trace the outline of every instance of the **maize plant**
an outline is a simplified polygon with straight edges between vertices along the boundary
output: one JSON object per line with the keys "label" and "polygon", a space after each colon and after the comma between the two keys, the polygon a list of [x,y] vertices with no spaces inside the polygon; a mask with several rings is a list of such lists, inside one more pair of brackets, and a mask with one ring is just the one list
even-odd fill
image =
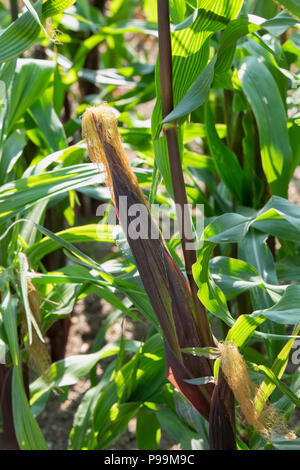
{"label": "maize plant", "polygon": [[[32,450],[60,449],[85,450],[123,449],[122,438],[134,427],[134,448],[156,451],[178,443],[182,450],[278,450],[299,449],[300,361],[300,209],[299,204],[300,114],[300,2],[296,0],[121,0],[115,1],[45,0],[17,2],[13,0],[0,6],[0,448]],[[121,333],[110,340],[109,332],[117,325]],[[67,409],[75,410],[70,420],[63,412]],[[130,337],[126,328],[129,323],[134,332]],[[81,322],[88,324],[90,329],[83,332]],[[51,421],[57,431],[51,434]]]}

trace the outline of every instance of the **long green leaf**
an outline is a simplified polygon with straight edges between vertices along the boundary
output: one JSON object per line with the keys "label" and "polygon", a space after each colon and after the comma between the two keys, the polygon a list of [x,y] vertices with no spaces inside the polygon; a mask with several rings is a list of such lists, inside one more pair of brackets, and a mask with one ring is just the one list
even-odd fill
{"label": "long green leaf", "polygon": [[[288,184],[291,177],[292,156],[286,122],[286,114],[279,90],[275,81],[271,73],[263,63],[254,57],[247,57],[243,62],[238,74],[242,84],[243,89],[252,108],[257,122],[259,133],[262,162],[264,172],[274,194],[281,196],[286,197]],[[276,109],[276,116],[273,114]]]}
{"label": "long green leaf", "polygon": [[289,285],[281,298],[278,303],[267,309],[256,310],[252,315],[254,317],[260,316],[262,315],[276,323],[283,324],[298,324],[300,321],[300,285],[291,285],[290,287]]}
{"label": "long green leaf", "polygon": [[[47,1],[38,0],[30,10],[27,10],[23,13],[5,29],[0,34],[0,63],[11,59],[18,56],[31,46],[37,39],[41,30],[41,26],[47,17],[55,15],[62,12],[67,8],[73,4],[76,0],[45,0]],[[36,14],[33,14],[32,10],[33,8]],[[38,16],[39,22],[37,19]]]}
{"label": "long green leaf", "polygon": [[31,309],[28,297],[28,287],[27,283],[28,279],[28,273],[29,267],[27,259],[23,252],[19,252],[18,256],[20,271],[20,280],[21,300],[22,300],[25,312],[27,324],[29,340],[29,344],[33,343],[32,342],[32,326],[35,329],[37,334],[42,342],[44,342],[44,340],[36,320],[31,310]]}
{"label": "long green leaf", "polygon": [[297,205],[286,199],[277,196],[273,196],[261,210],[257,211],[251,210],[249,215],[243,215],[236,213],[227,213],[217,217],[213,218],[211,222],[205,227],[203,238],[208,241],[215,243],[226,243],[241,242],[246,235],[252,227],[266,234],[270,234],[282,239],[298,242],[300,235],[300,209]]}
{"label": "long green leaf", "polygon": [[[32,405],[45,393],[49,390],[54,388],[72,385],[78,382],[78,380],[85,376],[99,360],[109,357],[118,353],[120,346],[119,341],[105,345],[99,352],[89,354],[76,356],[70,356],[62,360],[56,362],[51,365],[47,372],[48,381],[46,382],[41,376],[30,385],[30,393],[31,397],[30,404]],[[127,352],[136,352],[140,346],[139,342],[131,340],[125,340],[125,348]]]}
{"label": "long green leaf", "polygon": [[240,315],[239,317],[233,326],[229,331],[226,338],[227,342],[233,341],[235,346],[240,349],[244,347],[253,335],[257,327],[266,320],[262,317],[256,317],[254,318],[247,315]]}
{"label": "long green leaf", "polygon": [[[30,11],[27,10],[5,29],[0,33],[0,62],[11,60],[19,55],[32,45],[37,38],[41,29],[35,18]],[[38,15],[41,15],[42,9],[42,0],[39,0],[35,5],[35,9]]]}
{"label": "long green leaf", "polygon": [[14,425],[17,438],[19,445],[22,450],[47,450],[48,448],[40,429],[36,421],[31,412],[25,392],[20,370],[15,368],[13,370],[12,393],[12,400],[14,420]]}
{"label": "long green leaf", "polygon": [[[109,225],[92,224],[90,225],[85,225],[77,227],[72,227],[57,233],[56,235],[71,243],[89,241],[98,241],[110,243],[114,243],[114,238],[112,232],[114,227]],[[26,252],[31,264],[34,265],[42,258],[49,253],[54,251],[61,246],[47,236],[38,242],[30,246]]]}
{"label": "long green leaf", "polygon": [[214,280],[222,290],[226,296],[237,295],[240,293],[252,288],[263,285],[263,280],[254,267],[243,261],[237,259],[225,257],[214,257],[209,264],[210,271]]}
{"label": "long green leaf", "polygon": [[35,175],[12,182],[8,183],[0,188],[0,221],[11,219],[17,213],[21,213],[43,200],[49,200],[50,198],[77,188],[83,187],[98,183],[101,177],[97,168],[91,164],[82,164],[48,172],[39,175]]}
{"label": "long green leaf", "polygon": [[235,154],[224,144],[218,136],[212,114],[211,109],[209,104],[206,105],[206,127],[208,142],[211,155],[215,158],[215,163],[218,173],[229,190],[238,201],[242,202],[244,199],[243,194],[245,191],[245,180],[244,173]]}
{"label": "long green leaf", "polygon": [[274,0],[275,2],[283,7],[293,16],[299,21],[300,21],[300,5],[298,0]]}
{"label": "long green leaf", "polygon": [[199,288],[198,295],[201,301],[208,310],[227,324],[231,326],[235,323],[228,309],[225,296],[219,287],[214,282],[210,275],[208,267],[210,257],[215,246],[213,243],[206,242],[199,252],[197,261],[193,266],[193,276]]}
{"label": "long green leaf", "polygon": [[[261,410],[266,402],[268,398],[274,390],[277,384],[276,381],[281,378],[286,368],[288,362],[288,358],[291,350],[293,346],[295,339],[290,339],[284,346],[278,355],[271,369],[271,374],[262,382],[260,386],[258,396],[257,394],[256,404],[259,410]],[[293,333],[297,335],[300,330],[299,326],[294,329]],[[274,375],[276,380],[274,382]],[[299,407],[299,402],[297,404]]]}
{"label": "long green leaf", "polygon": [[[203,71],[207,64],[209,56],[209,45],[208,40],[213,34],[222,29],[233,19],[237,16],[241,8],[243,1],[239,0],[234,2],[230,2],[223,0],[201,0],[194,14],[186,21],[177,26],[175,31],[171,34],[172,48],[173,85],[174,103],[175,108],[183,98],[198,77]],[[154,143],[155,157],[158,168],[162,175],[168,191],[172,194],[171,188],[172,188],[170,171],[165,137],[158,138],[160,132],[162,119],[161,110],[161,104],[158,61],[157,63],[156,74],[156,80],[157,100],[152,117],[152,134],[155,139]]]}
{"label": "long green leaf", "polygon": [[14,426],[19,446],[23,450],[44,450],[48,449],[39,427],[30,410],[29,404],[25,393],[22,375],[22,364],[20,360],[19,342],[17,328],[17,304],[16,299],[12,297],[8,288],[3,296],[1,307],[4,324],[9,344],[13,364],[12,395],[12,402]]}
{"label": "long green leaf", "polygon": [[189,114],[204,103],[207,99],[209,95],[210,88],[214,77],[214,66],[216,62],[216,57],[214,57],[199,76],[185,95],[172,112],[167,115],[162,122],[163,124],[169,122],[176,120],[185,116]]}
{"label": "long green leaf", "polygon": [[15,73],[9,92],[9,98],[8,111],[6,117],[6,123],[7,133],[9,134],[16,122],[25,112],[43,93],[47,87],[50,79],[54,71],[55,63],[48,60],[39,60],[29,58],[31,59],[18,59],[17,62]]}

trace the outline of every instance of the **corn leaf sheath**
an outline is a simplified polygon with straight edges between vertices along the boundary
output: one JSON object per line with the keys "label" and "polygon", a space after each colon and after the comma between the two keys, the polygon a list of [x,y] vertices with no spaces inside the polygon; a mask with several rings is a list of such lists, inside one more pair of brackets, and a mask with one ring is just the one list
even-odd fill
{"label": "corn leaf sheath", "polygon": [[[212,335],[205,309],[198,297],[198,289],[192,274],[192,266],[197,260],[196,250],[187,248],[191,244],[191,240],[187,240],[186,233],[191,235],[192,231],[191,221],[189,217],[184,217],[186,207],[188,203],[183,173],[181,163],[179,144],[178,140],[177,123],[163,128],[167,143],[169,162],[174,198],[176,205],[178,222],[181,229],[181,241],[186,271],[190,286],[195,309],[195,320],[198,327],[198,333],[201,339],[202,345],[208,347],[213,345]],[[172,49],[170,31],[169,4],[169,0],[158,0],[157,4],[158,18],[159,62],[160,92],[162,115],[162,120],[174,109],[173,92]]]}
{"label": "corn leaf sheath", "polygon": [[[199,347],[203,346],[199,337],[198,327],[195,323],[196,312],[190,288],[185,278],[179,268],[170,255],[158,229],[153,221],[146,201],[131,168],[124,151],[117,127],[116,119],[111,109],[104,105],[94,108],[88,108],[84,115],[82,123],[83,133],[87,143],[90,157],[93,162],[105,164],[108,183],[120,222],[126,235],[144,286],[160,324],[164,338],[167,374],[168,378],[205,418],[209,419],[210,402],[213,389],[213,384],[197,386],[184,381],[188,379],[211,375],[211,367],[206,358],[182,353],[181,349],[187,347]],[[142,238],[129,236],[128,228],[137,216],[130,215],[130,207],[138,203],[143,210],[147,221],[148,235]],[[121,197],[126,197],[128,210],[123,211],[120,205]]]}
{"label": "corn leaf sheath", "polygon": [[210,450],[235,450],[236,448],[235,436],[236,432],[235,415],[235,409],[234,396],[231,390],[221,367],[220,366],[218,380],[213,393],[211,403],[209,419],[209,432]]}
{"label": "corn leaf sheath", "polygon": [[[212,450],[235,449],[235,417],[234,396],[220,367],[219,377],[212,396],[209,419],[210,427],[210,446]],[[163,119],[174,110],[173,93],[172,49],[170,31],[169,0],[157,0],[159,43],[159,65],[162,117]],[[172,126],[167,126],[164,130],[167,142],[170,169],[175,202],[181,209],[179,215],[184,213],[183,209],[187,202],[187,198],[181,162],[176,121]],[[186,270],[191,290],[191,297],[196,313],[195,319],[197,323],[200,340],[203,346],[211,346],[213,342],[212,334],[205,310],[197,295],[198,289],[192,274],[192,267],[197,258],[195,250],[186,250],[185,230],[183,230],[182,245]],[[166,347],[166,359],[171,364],[171,354]],[[180,223],[189,223],[189,219]],[[187,227],[190,234],[192,227]]]}

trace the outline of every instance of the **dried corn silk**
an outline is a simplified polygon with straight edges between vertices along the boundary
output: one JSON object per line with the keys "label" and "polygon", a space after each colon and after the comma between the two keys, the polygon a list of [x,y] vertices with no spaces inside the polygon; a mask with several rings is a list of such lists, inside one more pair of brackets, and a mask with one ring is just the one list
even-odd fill
{"label": "dried corn silk", "polygon": [[267,403],[261,412],[257,409],[256,402],[265,401],[263,396],[258,396],[262,393],[249,377],[244,359],[237,348],[231,343],[220,343],[219,348],[221,355],[221,361],[220,366],[235,397],[240,406],[241,410],[249,424],[268,440],[275,432],[282,435],[287,439],[291,439],[295,438],[294,434],[288,431],[285,425],[284,417],[280,411]]}

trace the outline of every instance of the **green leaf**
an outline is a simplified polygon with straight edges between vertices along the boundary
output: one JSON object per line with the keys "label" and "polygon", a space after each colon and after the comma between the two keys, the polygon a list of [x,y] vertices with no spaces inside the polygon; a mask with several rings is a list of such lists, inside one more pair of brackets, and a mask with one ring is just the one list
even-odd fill
{"label": "green leaf", "polygon": [[55,64],[53,61],[32,59],[18,59],[14,76],[9,94],[9,98],[10,96],[7,118],[7,134],[11,132],[13,126],[16,122],[25,112],[44,92],[54,71]]}
{"label": "green leaf", "polygon": [[7,100],[7,96],[8,96],[15,73],[16,65],[16,60],[12,60],[12,61],[4,65],[0,66],[0,77],[1,81],[4,85],[2,85],[2,91],[5,90],[5,96],[2,97],[3,101],[0,107],[0,140],[1,146],[3,143],[3,139],[5,136],[7,125],[6,117],[9,104],[9,100]]}
{"label": "green leaf", "polygon": [[289,451],[295,450],[299,451],[300,449],[300,438],[299,438],[292,440],[287,440],[282,437],[282,438],[274,440],[272,440],[272,443],[277,450],[291,450]]}
{"label": "green leaf", "polygon": [[228,333],[226,339],[227,342],[233,341],[235,346],[240,349],[244,347],[251,338],[253,336],[254,332],[258,326],[262,324],[266,320],[262,317],[256,317],[254,318],[248,315],[240,315]]}
{"label": "green leaf", "polygon": [[190,348],[182,348],[182,352],[193,355],[193,356],[206,357],[210,359],[215,359],[220,356],[220,353],[217,348],[211,347],[205,347],[201,348],[194,347]]}
{"label": "green leaf", "polygon": [[[300,149],[298,144],[300,137],[300,125],[299,127],[300,121],[297,125],[297,120],[295,119],[291,119],[293,120],[288,121],[288,129],[290,141],[291,146],[293,155],[293,163],[292,170],[293,174],[296,168],[300,163]],[[298,91],[299,93],[299,89],[298,87]],[[294,92],[297,93],[297,91]]]}
{"label": "green leaf", "polygon": [[206,377],[202,377],[190,379],[185,379],[185,382],[195,385],[205,385],[211,383],[216,384],[216,380],[214,376],[208,376]]}
{"label": "green leaf", "polygon": [[150,410],[146,407],[142,407],[138,412],[137,419],[136,438],[139,450],[157,450],[160,441],[161,433],[160,424],[154,411]]}
{"label": "green leaf", "polygon": [[252,227],[264,233],[273,235],[284,240],[288,240],[298,242],[300,234],[300,208],[295,204],[283,198],[274,195],[261,210],[257,211],[252,210],[244,212],[249,216],[233,213],[227,213],[217,217],[213,218],[211,222],[205,227],[203,238],[208,241],[215,243],[226,243],[241,242],[248,232],[250,227]]}
{"label": "green leaf", "polygon": [[106,429],[110,426],[111,421],[109,413],[113,406],[116,406],[121,401],[126,402],[122,398],[130,387],[135,377],[136,368],[139,360],[140,352],[138,352],[129,362],[124,365],[116,375],[113,380],[105,389],[98,398],[98,400],[94,412],[94,428],[101,439],[102,432],[104,434]]}
{"label": "green leaf", "polygon": [[31,0],[23,0],[24,3],[29,12],[30,12],[40,27],[44,32],[47,37],[48,35],[48,34],[41,22],[41,21],[37,12],[33,6],[32,5],[30,1]]}
{"label": "green leaf", "polygon": [[193,152],[185,150],[182,163],[182,168],[192,167],[190,168],[204,169],[210,171],[215,171],[215,166],[214,159],[211,157]]}
{"label": "green leaf", "polygon": [[170,14],[172,19],[174,23],[179,23],[183,21],[185,17],[186,8],[186,4],[185,0],[170,0]]}
{"label": "green leaf", "polygon": [[63,126],[56,113],[53,107],[52,100],[53,102],[52,89],[48,89],[31,107],[31,111],[33,115],[38,127],[42,132],[48,143],[52,151],[56,151],[67,148],[67,141],[65,133]]}
{"label": "green leaf", "polygon": [[215,73],[219,74],[223,73],[229,69],[232,65],[233,60],[237,42],[240,38],[248,34],[260,29],[260,26],[253,23],[249,23],[248,18],[242,16],[237,19],[232,21],[231,21],[222,34],[219,47],[216,65],[215,66]]}
{"label": "green leaf", "polygon": [[300,5],[298,0],[274,0],[276,3],[280,5],[284,8],[293,16],[299,21],[300,21]]}
{"label": "green leaf", "polygon": [[5,332],[8,340],[10,353],[12,358],[13,363],[15,367],[19,367],[21,365],[20,360],[20,353],[18,336],[17,329],[17,314],[16,316],[17,308],[17,299],[11,296],[9,288],[6,288],[3,294],[1,306],[1,311]]}
{"label": "green leaf", "polygon": [[[22,14],[12,23],[0,33],[0,62],[11,60],[19,55],[32,45],[32,44],[37,38],[40,31],[40,27],[36,20],[30,11],[26,10],[26,12]],[[42,10],[42,0],[39,0],[35,5],[36,12],[40,15]]]}
{"label": "green leaf", "polygon": [[[243,62],[239,70],[238,74],[242,84],[243,90],[253,110],[258,126],[263,170],[274,194],[281,196],[286,197],[288,184],[291,177],[292,156],[286,122],[286,115],[285,110],[278,87],[271,73],[263,63],[254,57],[247,57]],[[273,114],[276,109],[276,116]]]}
{"label": "green leaf", "polygon": [[[113,230],[114,226],[98,224],[92,224],[88,225],[84,225],[76,227],[72,227],[56,233],[57,236],[70,243],[94,241],[99,241],[109,243],[114,243]],[[34,265],[41,259],[48,254],[60,248],[61,245],[48,237],[44,237],[43,239],[29,247],[25,252],[31,264]]]}
{"label": "green leaf", "polygon": [[267,234],[261,233],[257,230],[250,228],[250,229],[244,238],[239,244],[239,254],[240,258],[253,266],[257,271],[262,281],[271,284],[276,285],[278,282],[276,274],[274,260],[270,250],[266,242]]}
{"label": "green leaf", "polygon": [[259,317],[253,317],[250,315],[240,315],[233,326],[229,331],[226,338],[227,342],[233,341],[236,347],[243,348],[251,338],[253,336],[260,340],[264,339],[264,340],[268,339],[280,341],[283,340],[297,339],[297,336],[282,335],[278,334],[266,333],[259,331],[255,331],[258,327],[266,321],[266,317],[261,316]]}
{"label": "green leaf", "polygon": [[37,334],[42,342],[45,343],[36,320],[31,310],[29,301],[28,296],[28,287],[27,283],[28,279],[28,273],[29,267],[27,259],[23,252],[18,253],[18,258],[20,270],[20,278],[21,298],[24,308],[25,312],[28,331],[29,340],[29,344],[33,343],[32,342],[32,326],[35,329]]}
{"label": "green leaf", "polygon": [[81,286],[77,284],[68,283],[63,285],[59,284],[54,286],[46,297],[43,297],[40,307],[40,311],[42,319],[42,331],[45,332],[48,330],[51,325],[57,321],[57,315],[65,315],[69,314],[73,311],[74,305],[78,297],[80,290]]}
{"label": "green leaf", "polygon": [[140,408],[140,403],[133,403],[114,403],[111,407],[108,413],[107,419],[106,426],[99,436],[99,442],[97,446],[98,449],[104,449],[113,442],[124,432],[127,427],[129,421],[136,415]]}
{"label": "green leaf", "polygon": [[263,280],[255,268],[254,268],[249,264],[243,261],[237,259],[225,257],[215,257],[210,262],[209,266],[213,279],[222,290],[226,296],[238,295],[240,293],[257,286],[261,286],[263,284]]}
{"label": "green leaf", "polygon": [[279,36],[285,32],[285,31],[291,27],[295,26],[297,24],[297,20],[292,17],[284,11],[281,11],[279,14],[272,18],[264,22],[261,26],[273,35],[275,36]]}
{"label": "green leaf", "polygon": [[[0,62],[7,61],[21,54],[33,44],[38,37],[42,26],[46,18],[60,13],[73,4],[76,0],[45,0],[47,1],[38,0],[31,8],[23,13],[5,29],[0,34]],[[26,1],[28,7],[29,3],[30,2]],[[33,12],[34,9],[35,15]]]}
{"label": "green leaf", "polygon": [[43,4],[43,16],[44,18],[51,17],[63,12],[64,11],[68,8],[75,3],[75,0],[46,0]]}
{"label": "green leaf", "polygon": [[2,221],[11,219],[16,213],[21,213],[43,200],[48,200],[56,195],[65,193],[74,189],[98,183],[105,177],[98,174],[99,170],[92,164],[82,164],[59,169],[38,175],[35,175],[8,183],[0,188],[0,220]]}
{"label": "green leaf", "polygon": [[180,419],[175,412],[168,408],[161,408],[157,414],[158,420],[161,426],[175,441],[180,442],[180,448],[183,450],[201,450],[204,443],[204,441],[200,436],[199,438],[199,433],[193,430],[182,421]]}
{"label": "green leaf", "polygon": [[148,339],[144,344],[140,357],[135,370],[135,377],[130,388],[127,391],[127,395],[131,401],[145,402],[150,401],[152,396],[156,394],[161,389],[162,384],[166,382],[165,373],[165,362],[163,342],[162,338],[160,334],[155,334]]}
{"label": "green leaf", "polygon": [[14,421],[14,426],[19,446],[21,450],[47,450],[48,448],[37,423],[31,412],[25,392],[20,370],[14,367],[12,385],[12,401]]}
{"label": "green leaf", "polygon": [[[250,291],[250,296],[253,309],[267,309],[280,299],[278,299],[278,294],[273,294],[271,285],[276,286],[278,283],[273,256],[266,242],[267,236],[254,229],[251,228],[243,240],[239,243],[239,256],[244,260],[252,264],[257,270],[261,277],[263,282],[267,289],[255,287]],[[270,321],[265,321],[261,330],[264,332],[274,334],[284,334],[285,330],[284,326],[276,324]],[[282,346],[279,342],[267,341],[265,342],[268,354],[271,360],[274,359]]]}
{"label": "green leaf", "polygon": [[185,95],[172,112],[167,115],[162,122],[164,124],[176,120],[185,116],[189,114],[196,109],[202,105],[207,99],[209,95],[210,88],[213,81],[214,75],[214,66],[216,62],[216,55],[210,62],[199,76]]}
{"label": "green leaf", "polygon": [[245,187],[244,182],[245,179],[243,171],[239,164],[237,157],[221,140],[218,136],[212,114],[211,109],[209,104],[206,105],[206,127],[208,143],[211,155],[214,157],[217,171],[220,177],[228,189],[238,201],[243,202],[243,192]]}
{"label": "green leaf", "polygon": [[93,439],[92,430],[93,412],[99,396],[105,387],[108,385],[111,374],[111,370],[114,365],[114,360],[106,369],[98,384],[90,389],[84,396],[75,414],[74,418],[73,427],[70,434],[71,448],[73,450],[80,450],[85,448],[89,448],[89,443],[88,441]]}
{"label": "green leaf", "polygon": [[1,79],[0,84],[0,105],[1,107],[3,103],[5,98],[6,92],[6,88],[5,84]]}
{"label": "green leaf", "polygon": [[267,309],[257,310],[251,315],[254,317],[260,316],[262,315],[276,323],[283,324],[296,324],[300,322],[300,285],[292,285],[288,286],[278,303]]}
{"label": "green leaf", "polygon": [[[74,384],[88,373],[95,364],[100,360],[117,354],[120,348],[119,341],[115,341],[106,345],[100,350],[94,353],[74,356],[70,356],[62,360],[56,362],[51,365],[47,372],[48,381],[46,382],[41,376],[30,385],[30,394],[31,398],[30,403],[32,405],[45,393],[54,388],[69,386]],[[139,342],[131,340],[125,340],[125,350],[128,352],[136,352],[140,346]]]}
{"label": "green leaf", "polygon": [[300,400],[283,382],[279,380],[271,369],[263,365],[259,365],[249,364],[250,368],[255,371],[258,372],[263,372],[263,374],[267,377],[268,381],[272,383],[275,389],[276,386],[281,392],[282,392],[287,395],[294,404],[299,407],[300,405]]}
{"label": "green leaf", "polygon": [[[176,107],[205,68],[209,57],[209,44],[208,40],[213,34],[222,29],[238,14],[241,8],[243,1],[239,0],[229,3],[224,0],[212,1],[214,0],[202,0],[199,4],[193,15],[176,27],[174,32],[171,33],[172,49],[173,86],[174,106]],[[159,67],[157,61],[156,74],[156,81],[157,101],[152,116],[152,134],[154,138],[154,144],[155,158],[157,166],[163,177],[166,186],[170,194],[172,194],[172,185],[165,137],[158,138],[160,132],[162,119],[159,74]],[[209,68],[208,72],[212,72]]]}
{"label": "green leaf", "polygon": [[210,275],[208,266],[210,257],[215,246],[213,243],[206,242],[198,254],[197,262],[193,266],[193,274],[195,281],[199,288],[198,295],[204,306],[213,314],[224,321],[228,325],[233,326],[234,321],[228,309],[226,299],[223,293],[220,289],[214,282]]}
{"label": "green leaf", "polygon": [[291,256],[290,256],[280,259],[276,264],[276,268],[277,274],[279,281],[283,282],[286,281],[293,281],[299,283],[300,283],[300,263]]}
{"label": "green leaf", "polygon": [[[49,274],[31,273],[31,278],[35,278],[36,282],[47,283],[61,283],[63,284],[67,282],[76,283],[89,282],[96,285],[92,288],[114,306],[127,313],[127,309],[123,305],[109,289],[99,289],[99,287],[106,287],[109,285],[112,289],[117,288],[119,292],[128,297],[139,311],[144,315],[147,320],[158,328],[158,322],[146,293],[143,288],[139,277],[132,275],[127,275],[125,280],[121,278],[111,276],[103,270],[103,265],[99,265],[89,257],[79,250],[73,245],[40,225],[32,222],[42,233],[50,238],[59,245],[65,248],[67,252],[72,253],[75,262],[85,265],[89,270],[93,268],[97,269],[97,272],[105,282],[101,281],[98,276],[92,275],[85,269],[84,275],[75,272],[75,276],[68,274],[64,277],[61,272]],[[67,272],[68,268],[62,268],[62,272]],[[73,265],[72,269],[73,273],[75,268]],[[76,266],[77,270],[81,266]],[[20,219],[17,223],[24,220]]]}
{"label": "green leaf", "polygon": [[228,243],[239,242],[243,239],[247,232],[251,223],[251,219],[239,214],[233,213],[227,213],[215,218],[214,218],[210,224],[205,227],[204,234],[204,239],[211,242],[216,243]]}
{"label": "green leaf", "polygon": [[9,289],[3,295],[1,307],[4,325],[9,344],[10,351],[13,363],[12,396],[12,402],[14,426],[18,443],[22,450],[44,450],[48,449],[38,425],[31,412],[25,391],[22,376],[22,364],[20,360],[19,342],[17,328],[17,304],[16,299],[11,296]]}
{"label": "green leaf", "polygon": [[113,237],[116,244],[120,250],[122,254],[126,259],[128,261],[132,264],[135,265],[136,263],[135,259],[133,255],[126,237],[122,228],[120,225],[118,225],[114,227],[113,232]]}
{"label": "green leaf", "polygon": [[[255,2],[255,5],[252,4],[251,6],[254,11],[255,15],[258,15],[264,18],[271,18],[275,16],[278,11],[278,6],[272,1],[274,0],[265,0],[262,2]],[[245,7],[247,6],[246,4]]]}
{"label": "green leaf", "polygon": [[[118,421],[115,422],[114,415],[110,417],[110,410],[113,408],[118,410],[121,403],[130,406],[134,402],[138,407],[142,403],[149,400],[153,394],[159,390],[165,380],[165,367],[163,353],[163,344],[160,335],[157,334],[149,338],[133,358],[120,369],[113,380],[103,392],[99,398],[94,413],[94,428],[98,436],[98,447],[102,448],[117,437],[118,433],[107,435],[106,430],[109,430],[112,426],[118,428]],[[123,426],[123,418],[121,415],[121,429],[117,432],[122,432]],[[134,415],[138,409],[133,406],[132,411]]]}
{"label": "green leaf", "polygon": [[300,208],[295,204],[281,197],[273,196],[263,208],[258,213],[253,223],[253,227],[257,228],[257,229],[283,239],[298,242],[300,234]]}
{"label": "green leaf", "polygon": [[2,154],[0,158],[0,182],[4,183],[16,163],[21,156],[24,148],[27,142],[25,134],[25,130],[18,129],[10,135],[5,141]]}
{"label": "green leaf", "polygon": [[[199,137],[201,138],[205,138],[207,136],[205,124],[199,123],[190,122],[186,122],[183,127],[184,130],[183,134],[183,143],[186,144]],[[227,129],[225,124],[223,124],[217,123],[215,126],[219,137],[222,139],[226,137],[227,133]]]}
{"label": "green leaf", "polygon": [[[29,246],[33,244],[37,238],[40,238],[37,230],[35,226],[32,226],[32,222],[24,222],[19,230],[18,237],[21,242],[23,246]],[[27,220],[38,222],[41,221],[44,215],[47,204],[46,199],[37,204],[27,211],[25,215]]]}
{"label": "green leaf", "polygon": [[[274,390],[277,384],[276,380],[282,377],[287,365],[289,355],[294,343],[295,339],[293,338],[287,342],[279,353],[271,369],[271,373],[260,385],[259,389],[259,393],[257,394],[256,405],[259,410],[263,409],[264,405]],[[294,329],[293,333],[296,335],[299,334],[300,328],[299,326]],[[273,379],[275,375],[275,380]]]}

